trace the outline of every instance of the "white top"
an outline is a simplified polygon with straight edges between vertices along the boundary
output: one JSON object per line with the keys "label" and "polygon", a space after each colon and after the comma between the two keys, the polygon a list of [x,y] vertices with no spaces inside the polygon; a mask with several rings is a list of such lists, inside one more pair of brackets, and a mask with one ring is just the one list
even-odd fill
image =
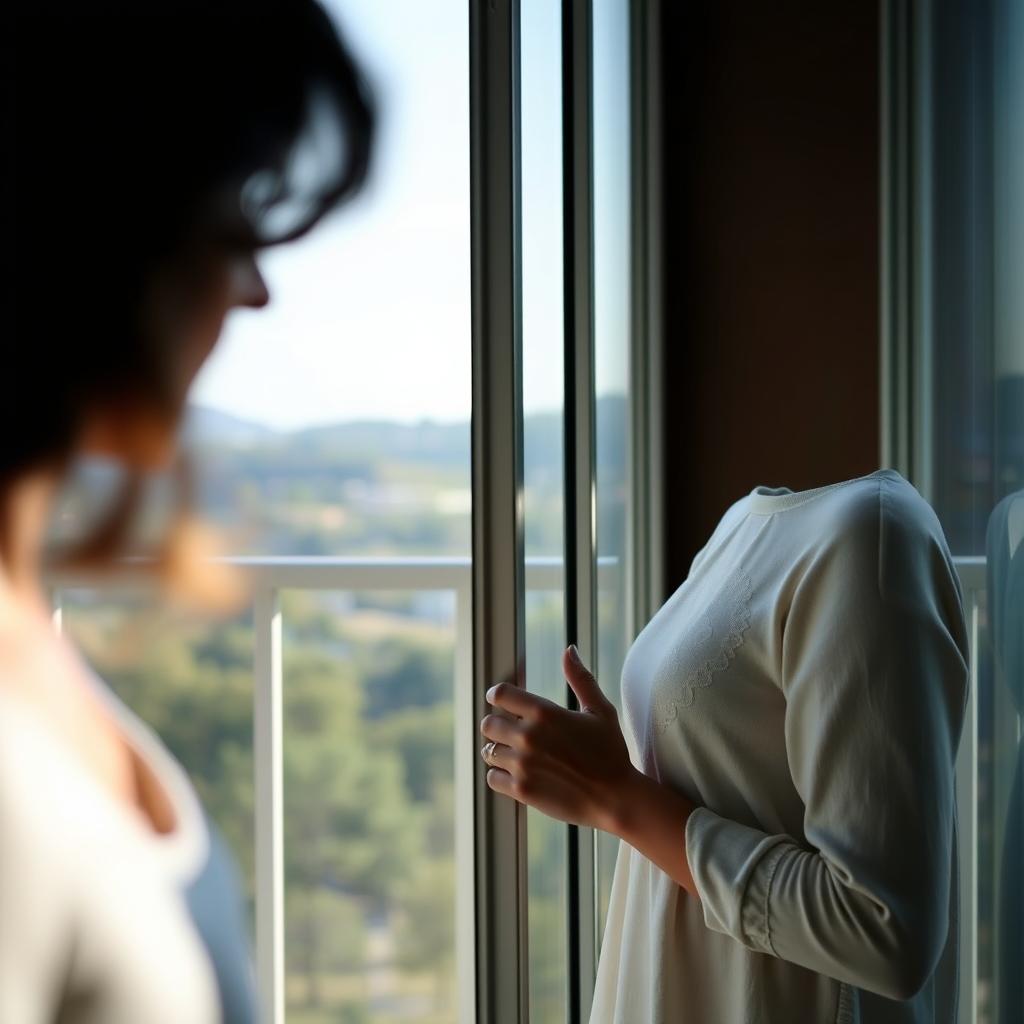
{"label": "white top", "polygon": [[81,1024],[209,1024],[222,1018],[216,975],[182,893],[201,871],[208,855],[208,836],[198,801],[182,769],[144,725],[106,691],[99,690],[136,754],[161,785],[175,811],[176,829],[167,835],[156,834],[139,815],[113,797],[63,746],[29,705],[0,689],[0,1023],[47,1024],[55,1019]]}
{"label": "white top", "polygon": [[691,567],[690,575],[641,633],[625,661],[622,684],[627,737],[635,765],[697,803],[682,840],[701,899],[697,900],[624,842],[619,848],[590,1024],[951,1024],[956,1017],[957,885],[954,767],[968,685],[967,636],[959,584],[939,523],[929,506],[898,473],[884,471],[813,491],[759,488],[730,508]]}

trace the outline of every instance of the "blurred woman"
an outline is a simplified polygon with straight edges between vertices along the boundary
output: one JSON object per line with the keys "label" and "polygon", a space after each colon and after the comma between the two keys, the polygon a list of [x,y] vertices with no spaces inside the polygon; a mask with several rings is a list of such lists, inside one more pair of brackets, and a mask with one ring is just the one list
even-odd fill
{"label": "blurred woman", "polygon": [[[269,295],[254,258],[260,249],[299,237],[358,188],[367,170],[373,122],[359,70],[324,12],[313,0],[214,0],[131,5],[96,0],[6,8],[0,33],[4,143],[2,163],[3,309],[0,415],[0,1021],[22,1024],[50,1021],[120,1024],[247,1022],[255,1019],[252,979],[234,870],[180,766],[53,629],[43,579],[49,563],[103,570],[131,549],[141,478],[176,464],[175,439],[189,385],[217,342],[225,316],[233,307],[263,307]],[[100,522],[53,553],[46,544],[53,499],[79,456],[101,454],[124,467],[125,489]],[[149,563],[171,583],[199,579],[187,513],[169,527]]]}

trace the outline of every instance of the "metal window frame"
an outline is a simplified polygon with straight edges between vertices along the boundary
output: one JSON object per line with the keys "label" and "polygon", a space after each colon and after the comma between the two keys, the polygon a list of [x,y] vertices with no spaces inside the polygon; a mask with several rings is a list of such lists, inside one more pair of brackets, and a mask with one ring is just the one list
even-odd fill
{"label": "metal window frame", "polygon": [[[500,678],[520,679],[524,668],[523,485],[521,404],[522,330],[521,309],[519,27],[519,0],[469,0],[472,353],[472,523],[474,651],[473,722],[461,723],[468,730],[487,713],[485,690]],[[486,784],[486,772],[475,773],[476,1019],[491,1024],[525,1024],[528,1017],[527,885],[526,814],[516,802],[497,798]]]}
{"label": "metal window frame", "polygon": [[[627,628],[634,636],[664,600],[662,452],[663,420],[662,370],[661,93],[659,37],[661,0],[628,0],[630,116],[630,322],[628,395],[631,433],[627,469],[630,491],[627,532]],[[567,643],[576,643],[585,661],[592,664],[596,654],[597,634],[595,578],[597,561],[594,256],[593,24],[595,0],[562,0],[563,144],[563,215],[565,391],[564,398],[566,613]],[[593,830],[568,826],[569,963],[568,1021],[576,1024],[589,1018],[597,969],[602,923],[597,916],[597,844]],[[566,692],[570,708],[577,705],[571,690]]]}
{"label": "metal window frame", "polygon": [[[483,693],[498,678],[520,678],[524,669],[522,394],[519,47],[520,7],[518,0],[470,0],[471,164],[473,339],[473,468],[474,720],[487,712]],[[564,344],[565,564],[566,638],[591,662],[596,650],[596,523],[592,51],[593,0],[562,0]],[[661,3],[629,0],[631,235],[630,443],[628,469],[631,491],[628,536],[630,632],[636,632],[663,599],[661,467],[662,403],[661,393],[660,70],[656,44]],[[475,781],[476,1009],[478,1021],[525,1024],[529,1018],[526,815],[517,804],[493,798],[480,771]],[[568,1022],[578,1024],[589,1016],[598,957],[596,841],[592,830],[568,826]]]}
{"label": "metal window frame", "polygon": [[[576,644],[585,663],[596,663],[596,462],[595,425],[593,113],[592,52],[593,15],[592,0],[562,0],[562,97],[564,381],[564,465],[565,623],[567,644]],[[567,825],[567,954],[567,1016],[570,1024],[578,1024],[589,1017],[597,966],[596,843],[593,828]],[[579,706],[572,689],[566,686],[566,702],[571,709]]]}
{"label": "metal window frame", "polygon": [[932,112],[932,5],[914,0],[879,0],[880,39],[880,170],[880,293],[880,465],[903,473],[929,502],[933,499],[933,461],[932,270],[933,196],[931,162],[933,121]]}
{"label": "metal window frame", "polygon": [[635,636],[665,600],[664,555],[664,499],[663,288],[663,160],[661,59],[661,0],[630,0],[630,74],[631,302],[631,328],[629,374],[629,400],[631,427],[628,474],[631,492],[628,527],[629,594],[626,605],[631,611],[630,634]]}

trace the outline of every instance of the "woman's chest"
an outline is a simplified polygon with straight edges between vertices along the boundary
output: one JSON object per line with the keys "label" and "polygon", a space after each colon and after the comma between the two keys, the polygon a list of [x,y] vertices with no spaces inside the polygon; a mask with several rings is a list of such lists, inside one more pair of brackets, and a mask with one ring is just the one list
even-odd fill
{"label": "woman's chest", "polygon": [[633,645],[623,670],[623,698],[625,717],[638,762],[646,772],[708,796],[709,781],[732,776],[727,786],[735,786],[737,777],[785,771],[785,702],[779,678],[779,616],[774,595],[759,579],[756,565],[720,559],[706,571],[695,573],[662,608]]}

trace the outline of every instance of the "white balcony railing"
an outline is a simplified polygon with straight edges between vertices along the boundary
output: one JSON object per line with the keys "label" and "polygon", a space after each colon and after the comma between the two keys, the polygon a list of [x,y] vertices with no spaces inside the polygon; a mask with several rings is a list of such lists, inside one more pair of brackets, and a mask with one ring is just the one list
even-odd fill
{"label": "white balcony railing", "polygon": [[[255,655],[254,724],[256,878],[256,952],[258,979],[266,1024],[284,1024],[284,966],[282,750],[282,628],[279,595],[282,590],[379,591],[448,591],[454,595],[454,717],[460,726],[472,720],[472,579],[470,558],[321,558],[257,557],[230,560],[249,574],[254,606]],[[477,731],[459,727],[455,731],[455,878],[462,880],[474,878],[473,774],[477,767]],[[456,885],[455,929],[456,977],[460,1020],[472,1021],[475,1011],[475,910],[472,884]],[[528,558],[525,567],[525,584],[527,591],[559,591],[565,584],[561,558]],[[610,557],[598,559],[598,587],[614,586],[619,560]]]}
{"label": "white balcony railing", "polygon": [[[454,714],[456,723],[468,722],[472,714],[472,623],[471,564],[469,558],[405,558],[401,559],[256,557],[230,560],[249,574],[254,612],[254,640],[255,896],[256,968],[264,1024],[284,1024],[284,880],[283,837],[282,621],[279,597],[283,590],[364,591],[446,591],[454,594]],[[475,755],[474,737],[466,728],[455,729],[455,879],[473,878],[472,785]],[[474,1012],[474,909],[472,885],[457,885],[455,915],[457,989],[460,1020],[471,1020]],[[561,570],[546,565],[533,568],[552,587]]]}

